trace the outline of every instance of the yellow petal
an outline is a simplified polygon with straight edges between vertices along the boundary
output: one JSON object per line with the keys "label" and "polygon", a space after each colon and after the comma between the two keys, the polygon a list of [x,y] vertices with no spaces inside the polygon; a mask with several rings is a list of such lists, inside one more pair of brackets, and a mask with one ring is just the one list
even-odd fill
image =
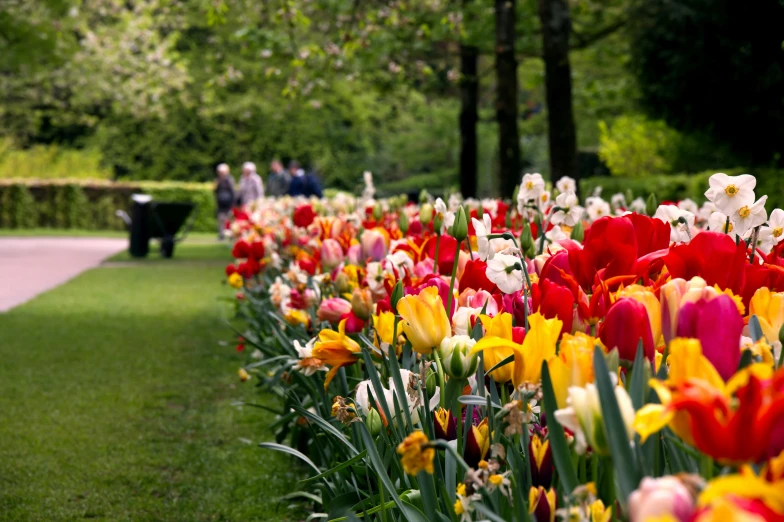
{"label": "yellow petal", "polygon": [[664,428],[673,418],[673,413],[667,409],[664,405],[658,404],[647,404],[636,412],[633,426],[635,431],[640,435],[641,441],[643,444],[648,437]]}

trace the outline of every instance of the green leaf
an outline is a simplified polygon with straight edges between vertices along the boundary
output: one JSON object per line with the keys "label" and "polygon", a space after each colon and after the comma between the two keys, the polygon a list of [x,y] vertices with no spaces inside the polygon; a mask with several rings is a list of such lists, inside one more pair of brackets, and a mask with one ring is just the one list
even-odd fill
{"label": "green leaf", "polygon": [[297,405],[291,405],[292,409],[315,423],[332,436],[339,440],[350,450],[353,455],[359,454],[359,452],[339,430],[334,426],[324,419]]}
{"label": "green leaf", "polygon": [[559,476],[564,493],[568,496],[579,484],[576,472],[572,464],[571,453],[568,447],[563,429],[556,419],[554,413],[557,409],[557,404],[547,363],[543,361],[542,366],[542,379],[543,401],[547,417],[548,435],[551,445],[554,463]]}
{"label": "green leaf", "polygon": [[270,442],[264,442],[259,444],[259,447],[273,450],[278,451],[292,455],[302,460],[312,468],[318,473],[322,472],[307,456],[297,450],[284,445],[279,444]]}
{"label": "green leaf", "polygon": [[629,392],[635,411],[640,409],[645,404],[646,372],[646,368],[642,342],[640,341],[633,366]]}
{"label": "green leaf", "polygon": [[[463,395],[458,398],[459,402],[463,404],[470,405],[485,407],[488,404],[485,398],[474,395]],[[503,408],[497,403],[491,402],[492,407],[499,409]]]}
{"label": "green leaf", "polygon": [[310,483],[329,476],[348,467],[357,462],[365,458],[367,454],[366,450],[363,451],[350,459],[345,461],[334,467],[317,475],[302,480],[299,482],[303,485]]}
{"label": "green leaf", "polygon": [[597,347],[594,353],[594,363],[595,379],[600,401],[603,422],[612,457],[613,466],[620,491],[622,504],[625,505],[629,495],[637,488],[641,479],[638,464],[632,451],[625,424],[622,417],[608,369],[601,348]]}
{"label": "green leaf", "polygon": [[486,374],[490,374],[491,372],[508,364],[514,361],[514,355],[510,355],[501,361],[485,372]]}
{"label": "green leaf", "polygon": [[[750,316],[749,323],[748,322],[750,336],[755,343],[763,337],[763,333],[761,327],[760,321],[756,314]],[[776,340],[768,340],[768,342],[772,342]]]}

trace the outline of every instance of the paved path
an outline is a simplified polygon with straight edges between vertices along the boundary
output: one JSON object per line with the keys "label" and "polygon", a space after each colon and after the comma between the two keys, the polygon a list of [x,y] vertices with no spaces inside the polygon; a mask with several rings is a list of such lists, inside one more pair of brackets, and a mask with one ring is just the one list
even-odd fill
{"label": "paved path", "polygon": [[46,237],[26,238],[0,238],[0,314],[27,301],[40,294],[58,286],[86,270],[96,266],[104,259],[126,248],[128,243],[126,239]]}

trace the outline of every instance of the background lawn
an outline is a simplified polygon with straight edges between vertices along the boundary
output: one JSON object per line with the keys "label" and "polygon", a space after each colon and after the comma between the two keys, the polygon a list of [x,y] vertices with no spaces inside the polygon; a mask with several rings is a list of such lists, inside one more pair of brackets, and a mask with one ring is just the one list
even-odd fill
{"label": "background lawn", "polygon": [[291,520],[299,517],[276,505],[276,498],[294,489],[302,469],[280,454],[257,448],[255,443],[272,438],[267,429],[273,416],[257,408],[239,409],[231,404],[241,398],[264,404],[251,382],[240,384],[236,371],[244,359],[235,353],[234,340],[225,323],[232,307],[220,299],[234,295],[222,282],[222,267],[230,256],[226,245],[181,244],[175,259],[136,263],[108,263],[0,317],[0,520],[73,520],[87,518],[102,520]]}

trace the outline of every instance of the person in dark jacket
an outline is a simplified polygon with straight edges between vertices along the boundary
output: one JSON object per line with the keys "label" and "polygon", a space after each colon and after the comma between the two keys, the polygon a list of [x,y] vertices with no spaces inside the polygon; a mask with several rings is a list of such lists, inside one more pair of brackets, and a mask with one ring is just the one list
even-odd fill
{"label": "person in dark jacket", "polygon": [[266,191],[267,195],[277,197],[285,195],[288,193],[291,177],[288,171],[284,170],[282,163],[277,160],[273,160],[270,165],[270,173],[267,180],[266,187]]}
{"label": "person in dark jacket", "polygon": [[230,175],[230,170],[228,164],[222,163],[216,168],[217,176],[216,183],[214,191],[216,200],[217,219],[218,229],[218,239],[222,240],[228,218],[235,200],[235,194],[234,181]]}
{"label": "person in dark jacket", "polygon": [[315,196],[319,198],[323,196],[320,184],[316,177],[311,173],[306,173],[302,168],[298,161],[290,161],[288,170],[291,176],[291,180],[289,186],[288,194],[292,196],[303,196],[308,197]]}

